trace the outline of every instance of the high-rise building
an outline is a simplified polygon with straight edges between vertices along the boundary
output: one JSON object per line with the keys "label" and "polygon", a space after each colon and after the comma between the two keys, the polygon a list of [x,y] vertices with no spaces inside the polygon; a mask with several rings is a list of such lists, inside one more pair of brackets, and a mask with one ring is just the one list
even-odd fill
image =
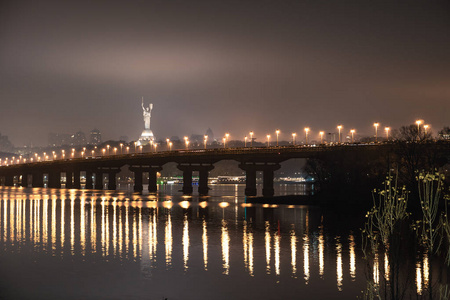
{"label": "high-rise building", "polygon": [[49,133],[48,138],[48,144],[50,147],[54,147],[67,146],[72,144],[72,135],[68,134],[58,133]]}
{"label": "high-rise building", "polygon": [[102,141],[101,132],[97,129],[93,129],[90,133],[90,144],[93,145],[98,145],[102,143]]}
{"label": "high-rise building", "polygon": [[84,133],[80,131],[77,132],[71,136],[71,146],[83,146],[87,144],[87,141]]}
{"label": "high-rise building", "polygon": [[0,132],[0,152],[12,152],[14,147],[13,146],[11,142],[9,140],[8,136],[3,135],[2,136]]}

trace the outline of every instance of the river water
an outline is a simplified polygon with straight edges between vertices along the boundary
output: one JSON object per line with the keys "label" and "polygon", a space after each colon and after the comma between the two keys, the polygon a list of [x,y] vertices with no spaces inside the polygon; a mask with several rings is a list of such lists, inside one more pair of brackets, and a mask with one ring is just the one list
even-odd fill
{"label": "river water", "polygon": [[[262,299],[356,299],[365,288],[368,278],[378,277],[382,262],[373,269],[368,270],[366,261],[362,257],[359,219],[341,215],[312,206],[245,204],[244,185],[215,185],[209,197],[182,197],[179,192],[180,186],[162,186],[157,196],[137,196],[126,191],[116,192],[106,191],[0,188],[0,299],[7,299]],[[308,192],[304,185],[276,185],[276,194],[303,194]],[[425,279],[420,276],[419,283],[421,289]]]}

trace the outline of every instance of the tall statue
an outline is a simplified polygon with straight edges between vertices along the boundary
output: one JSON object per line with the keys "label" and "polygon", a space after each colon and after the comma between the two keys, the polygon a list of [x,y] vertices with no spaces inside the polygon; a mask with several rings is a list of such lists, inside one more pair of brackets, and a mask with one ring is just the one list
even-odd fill
{"label": "tall statue", "polygon": [[147,108],[144,107],[144,101],[142,96],[142,104],[143,114],[145,126],[145,130],[150,130],[151,113],[153,106],[154,105],[150,103],[149,107]]}

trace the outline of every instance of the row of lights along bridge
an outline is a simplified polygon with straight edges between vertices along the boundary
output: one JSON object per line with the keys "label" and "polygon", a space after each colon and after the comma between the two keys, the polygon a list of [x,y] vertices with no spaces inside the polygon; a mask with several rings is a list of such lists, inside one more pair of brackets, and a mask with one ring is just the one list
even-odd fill
{"label": "row of lights along bridge", "polygon": [[[62,160],[74,158],[82,158],[102,156],[118,155],[134,153],[144,153],[145,147],[142,145],[138,146],[136,141],[130,144],[119,143],[119,147],[112,147],[107,144],[105,148],[99,149],[96,147],[91,150],[87,150],[85,146],[78,153],[74,147],[69,154],[63,149],[60,154],[55,151],[49,153],[43,152],[40,156],[37,152],[32,156],[28,158],[23,156],[0,159],[0,166],[5,166],[30,162],[36,162],[56,160],[58,159]],[[249,131],[250,142],[248,136],[244,136],[244,147],[253,147],[254,135],[254,131]],[[417,120],[416,122],[419,133],[422,123],[425,134],[430,126],[425,124],[423,120]],[[309,127],[304,127],[305,137],[305,144],[300,146],[308,146],[308,137],[311,131]],[[230,140],[230,134],[226,133],[222,140],[223,144],[223,148],[227,148],[228,143]],[[375,141],[378,143],[379,128],[380,124],[377,122],[373,124],[375,131]],[[149,152],[157,152],[158,144],[152,141],[149,144]],[[338,125],[338,144],[341,144],[341,135],[344,129],[343,125]],[[167,151],[172,151],[173,143],[170,139],[166,139]],[[190,142],[187,136],[184,137],[185,150],[190,150],[189,146]],[[275,130],[276,142],[276,146],[279,147],[279,137],[281,130]],[[390,127],[385,127],[384,132],[387,142],[389,139]],[[354,143],[354,137],[356,133],[356,129],[351,129],[349,133],[351,137],[351,142]],[[267,133],[266,138],[267,147],[271,147],[271,135]],[[297,146],[296,143],[297,132],[292,133],[292,145]],[[321,144],[324,144],[324,131],[319,131]],[[203,143],[205,149],[207,148],[208,136],[205,134]]]}

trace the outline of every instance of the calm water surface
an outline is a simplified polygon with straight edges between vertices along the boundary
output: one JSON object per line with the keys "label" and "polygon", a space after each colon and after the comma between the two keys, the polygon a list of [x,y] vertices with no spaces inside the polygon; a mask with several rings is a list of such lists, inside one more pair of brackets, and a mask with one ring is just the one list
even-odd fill
{"label": "calm water surface", "polygon": [[[0,297],[6,299],[250,299],[356,299],[365,287],[368,276],[377,276],[383,260],[368,271],[360,249],[360,224],[352,224],[348,217],[341,217],[316,207],[279,205],[253,205],[245,203],[242,185],[214,186],[210,198],[182,197],[178,191],[181,186],[167,186],[161,189],[157,197],[132,195],[126,192],[6,188],[0,188],[0,262],[1,266]],[[277,194],[307,193],[303,185],[277,186]]]}

